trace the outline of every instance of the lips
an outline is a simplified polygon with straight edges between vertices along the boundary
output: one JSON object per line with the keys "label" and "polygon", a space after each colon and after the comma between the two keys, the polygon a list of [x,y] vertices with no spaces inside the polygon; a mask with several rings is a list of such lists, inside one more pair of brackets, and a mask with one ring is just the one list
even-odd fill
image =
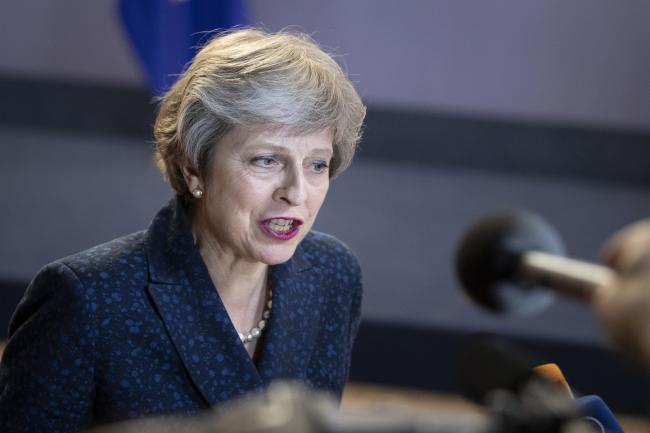
{"label": "lips", "polygon": [[298,234],[300,225],[302,225],[303,221],[299,219],[290,217],[277,217],[264,220],[260,222],[261,229],[266,235],[274,239],[283,240],[290,240]]}

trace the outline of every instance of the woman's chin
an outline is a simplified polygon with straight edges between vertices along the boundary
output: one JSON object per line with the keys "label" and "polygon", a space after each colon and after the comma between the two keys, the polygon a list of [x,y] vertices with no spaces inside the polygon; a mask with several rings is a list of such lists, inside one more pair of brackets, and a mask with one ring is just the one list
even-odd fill
{"label": "woman's chin", "polygon": [[270,266],[277,265],[284,263],[291,259],[295,252],[297,245],[284,245],[280,246],[271,248],[267,248],[259,254],[260,261]]}

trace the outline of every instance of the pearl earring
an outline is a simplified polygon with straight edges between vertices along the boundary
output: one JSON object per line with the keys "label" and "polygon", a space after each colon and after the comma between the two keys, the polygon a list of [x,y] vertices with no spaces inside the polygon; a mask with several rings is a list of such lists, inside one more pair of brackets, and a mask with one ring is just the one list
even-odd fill
{"label": "pearl earring", "polygon": [[202,190],[199,188],[195,188],[191,193],[194,198],[198,199],[202,198],[203,194],[203,190]]}

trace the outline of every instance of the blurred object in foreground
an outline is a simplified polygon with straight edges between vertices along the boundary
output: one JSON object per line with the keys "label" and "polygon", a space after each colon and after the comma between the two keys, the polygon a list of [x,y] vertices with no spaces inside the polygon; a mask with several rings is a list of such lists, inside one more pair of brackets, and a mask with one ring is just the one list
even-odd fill
{"label": "blurred object in foreground", "polygon": [[[485,414],[485,408],[475,404],[455,394],[435,393],[405,388],[391,387],[358,383],[349,383],[345,389],[340,408],[344,412],[351,410],[363,410],[381,407],[385,408],[390,406],[403,408],[408,411],[442,411],[456,413],[459,418],[467,414]],[[617,412],[616,417],[626,433],[647,433],[649,424],[648,419],[643,417],[626,415]]]}
{"label": "blurred object in foreground", "polygon": [[169,418],[141,420],[116,424],[91,431],[95,433],[146,433],[150,432],[163,433],[181,432],[190,433],[313,433],[320,432],[334,433],[338,432],[377,433],[411,432],[478,433],[491,431],[493,420],[489,417],[473,413],[460,416],[456,413],[423,411],[409,412],[388,405],[384,407],[359,411],[340,412],[336,401],[325,394],[314,392],[297,383],[275,383],[262,393],[249,395],[217,407],[214,411],[198,417],[173,419]]}
{"label": "blurred object in foreground", "polygon": [[563,373],[557,364],[553,363],[545,363],[534,368],[535,372],[542,375],[548,379],[565,392],[568,398],[574,398],[573,392],[566,379]]}
{"label": "blurred object in foreground", "polygon": [[650,219],[645,219],[624,228],[610,239],[604,249],[604,260],[619,273],[620,277],[613,291],[599,301],[596,306],[604,324],[605,330],[611,340],[634,361],[643,366],[646,370],[650,369]]}
{"label": "blurred object in foreground", "polygon": [[374,384],[360,383],[347,383],[342,397],[341,408],[342,412],[375,409],[384,407],[400,408],[406,411],[443,411],[460,415],[465,414],[485,414],[485,408],[457,394],[445,393],[438,393],[408,388],[383,386]]}
{"label": "blurred object in foreground", "polygon": [[193,58],[198,48],[210,38],[210,32],[214,30],[223,30],[247,23],[245,0],[121,0],[119,10],[123,23],[141,64],[144,68],[153,93],[159,95],[166,91],[175,81],[186,65]]}
{"label": "blurred object in foreground", "polygon": [[530,389],[523,398],[506,391],[499,393],[494,404],[489,404],[485,414],[471,413],[460,414],[443,411],[406,411],[401,408],[389,405],[365,410],[340,412],[335,401],[325,394],[312,391],[297,383],[275,383],[262,393],[253,394],[217,407],[213,412],[195,418],[146,420],[123,423],[94,430],[95,433],[144,433],[148,432],[225,433],[390,433],[420,432],[425,433],[520,433],[525,432],[548,433],[592,433],[587,425],[580,420],[573,401],[549,388],[550,394]]}

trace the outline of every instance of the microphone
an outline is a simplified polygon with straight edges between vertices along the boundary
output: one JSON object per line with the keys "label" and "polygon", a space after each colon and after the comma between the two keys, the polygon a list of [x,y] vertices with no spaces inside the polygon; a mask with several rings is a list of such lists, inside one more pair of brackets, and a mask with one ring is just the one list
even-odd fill
{"label": "microphone", "polygon": [[606,433],[625,433],[612,412],[602,399],[596,395],[588,395],[586,396],[580,397],[575,400],[578,405],[580,411],[586,421],[590,422],[597,432]]}
{"label": "microphone", "polygon": [[507,390],[517,395],[521,394],[528,383],[532,381],[546,378],[534,370],[533,356],[501,338],[487,334],[472,337],[465,347],[459,358],[458,366],[464,396],[480,404],[485,403],[491,393],[496,390]]}
{"label": "microphone", "polygon": [[574,397],[573,393],[564,375],[558,365],[554,363],[548,363],[537,366],[533,370],[534,372],[541,375],[545,377],[558,387],[568,398],[573,399]]}
{"label": "microphone", "polygon": [[554,228],[540,217],[527,211],[518,210],[489,215],[474,223],[462,237],[456,252],[456,273],[466,294],[484,308],[493,312],[520,315],[531,315],[544,309],[553,301],[553,293],[559,293],[586,302],[591,302],[605,295],[604,291],[615,281],[617,273],[606,267],[564,257],[565,250],[562,240]]}
{"label": "microphone", "polygon": [[[598,395],[588,395],[579,397],[574,400],[581,415],[583,420],[589,423],[591,428],[600,433],[625,433],[612,412],[603,400]],[[573,393],[560,368],[554,363],[549,363],[538,366],[534,368],[535,372],[544,376],[549,379],[561,389],[565,392],[567,396],[573,399]]]}
{"label": "microphone", "polygon": [[465,396],[478,403],[486,406],[497,422],[496,431],[507,433],[536,432],[591,432],[591,430],[574,429],[575,423],[582,416],[576,402],[543,373],[534,369],[531,356],[501,338],[487,335],[474,338],[461,355],[459,365]]}

